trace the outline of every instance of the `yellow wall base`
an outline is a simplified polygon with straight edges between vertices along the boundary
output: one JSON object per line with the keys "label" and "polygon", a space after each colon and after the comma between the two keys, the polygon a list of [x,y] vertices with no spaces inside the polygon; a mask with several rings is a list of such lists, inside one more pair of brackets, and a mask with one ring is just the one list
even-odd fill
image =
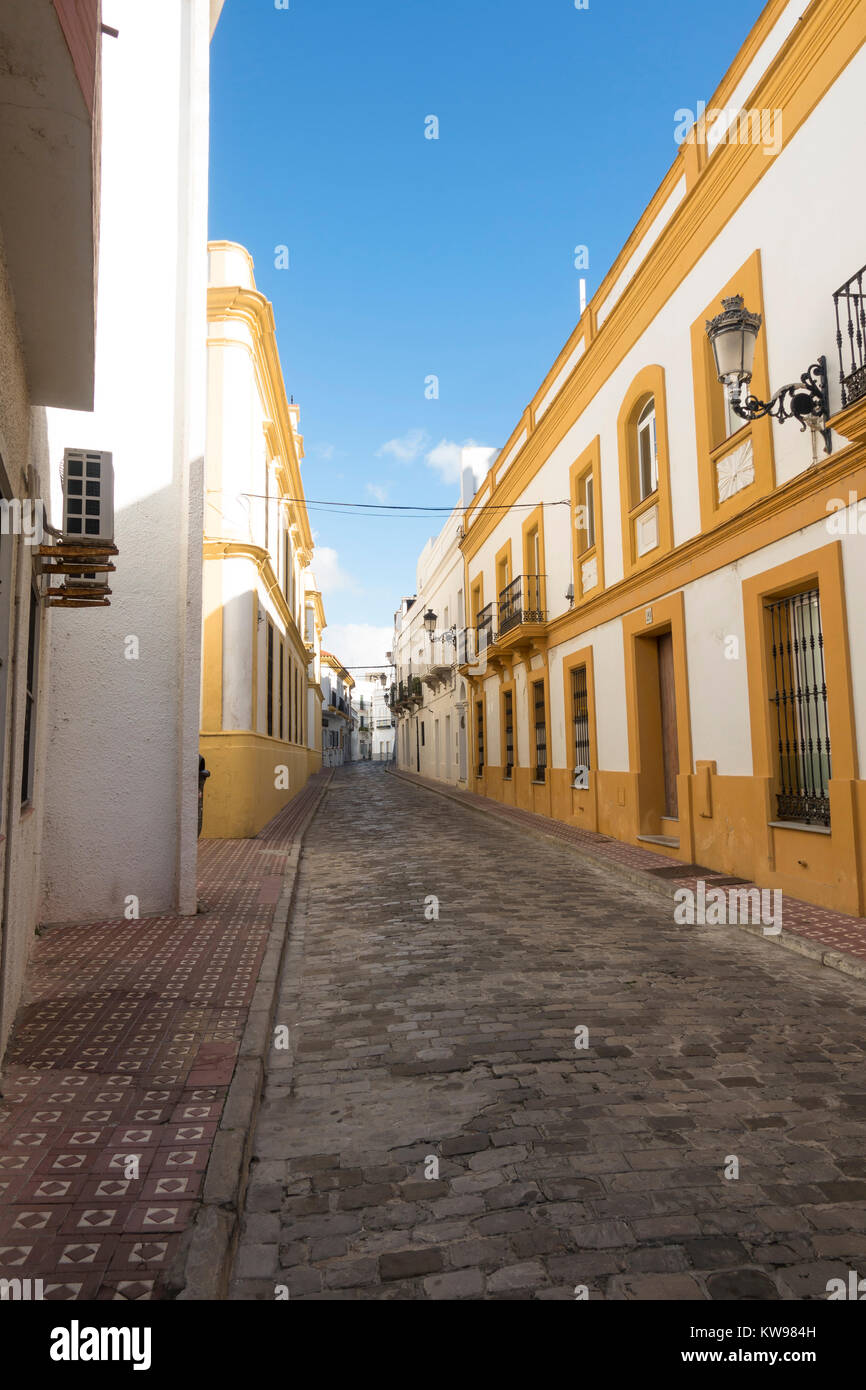
{"label": "yellow wall base", "polygon": [[[642,846],[677,862],[694,862],[721,873],[747,879],[767,889],[779,889],[795,898],[853,916],[866,915],[866,781],[833,780],[830,785],[832,834],[794,827],[773,827],[774,804],[768,784],[760,777],[716,775],[714,764],[699,764],[696,773],[679,776],[680,844],[678,849],[652,844]],[[514,768],[513,780],[505,781],[500,768],[486,767],[484,778],[475,780],[472,790],[491,799],[633,844],[640,844],[637,774],[626,771],[591,772],[587,789],[574,789],[569,770],[551,769],[545,786],[533,785],[527,769]]]}
{"label": "yellow wall base", "polygon": [[[199,747],[211,776],[205,784],[202,838],[236,839],[253,837],[303,789],[311,775],[322,767],[321,753],[250,732],[201,734]],[[279,767],[288,768],[288,790],[278,790],[275,785]]]}

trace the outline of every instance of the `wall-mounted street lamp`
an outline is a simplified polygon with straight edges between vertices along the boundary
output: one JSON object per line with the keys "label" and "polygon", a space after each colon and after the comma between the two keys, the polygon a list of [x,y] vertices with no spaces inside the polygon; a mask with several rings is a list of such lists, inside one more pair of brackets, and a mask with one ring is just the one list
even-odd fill
{"label": "wall-mounted street lamp", "polygon": [[437,615],[431,608],[425,612],[423,620],[425,628],[430,637],[433,642],[440,640],[448,642],[452,644],[456,644],[456,627],[452,627],[438,634],[436,632]]}
{"label": "wall-mounted street lamp", "polygon": [[569,607],[573,607],[574,601],[574,586],[573,582],[570,582],[565,593],[565,597],[569,604]]}
{"label": "wall-mounted street lamp", "polygon": [[761,316],[746,309],[742,296],[735,295],[722,300],[723,312],[706,323],[706,332],[713,350],[718,378],[725,388],[731,410],[743,420],[754,420],[768,414],[782,422],[789,418],[796,418],[804,431],[808,426],[812,433],[812,464],[818,464],[816,434],[822,435],[826,455],[831,451],[831,437],[827,422],[829,415],[826,360],[823,355],[807,369],[798,382],[784,385],[766,403],[747,393],[743,399],[743,388],[751,382],[756,342],[762,321]]}

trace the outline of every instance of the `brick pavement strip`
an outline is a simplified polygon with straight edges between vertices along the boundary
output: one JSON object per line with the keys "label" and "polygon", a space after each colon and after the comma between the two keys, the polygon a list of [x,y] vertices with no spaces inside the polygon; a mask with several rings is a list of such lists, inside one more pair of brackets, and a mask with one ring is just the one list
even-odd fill
{"label": "brick pavement strip", "polygon": [[[198,890],[208,910],[194,918],[166,917],[55,928],[37,941],[27,978],[27,1003],[19,1012],[6,1060],[0,1104],[0,1278],[42,1278],[47,1299],[139,1299],[216,1297],[225,1293],[278,979],[299,842],[330,777],[320,773],[254,841],[201,841]],[[283,884],[278,904],[272,888],[277,873]]]}
{"label": "brick pavement strip", "polygon": [[[773,951],[745,931],[675,925],[670,902],[608,866],[579,859],[568,847],[492,817],[470,814],[452,801],[368,764],[339,769],[306,836],[274,1024],[286,1025],[291,1048],[269,1051],[231,1297],[239,1299],[554,1299],[558,1298],[747,1300],[826,1298],[826,1283],[866,1260],[864,985],[806,956]],[[588,1028],[588,1047],[575,1046],[579,1027]]]}

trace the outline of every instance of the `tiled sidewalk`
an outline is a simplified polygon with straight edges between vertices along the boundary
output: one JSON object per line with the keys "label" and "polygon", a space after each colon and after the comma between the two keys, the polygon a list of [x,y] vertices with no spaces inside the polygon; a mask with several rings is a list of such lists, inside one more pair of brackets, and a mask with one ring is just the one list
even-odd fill
{"label": "tiled sidewalk", "polygon": [[190,1226],[240,1046],[290,848],[330,774],[323,771],[253,840],[200,842],[199,895],[205,911],[194,917],[164,916],[131,922],[104,921],[51,930],[37,941],[28,971],[27,992],[7,1054],[0,1105],[0,1278],[42,1279],[46,1299],[149,1299],[172,1295],[172,1269],[184,1230]]}
{"label": "tiled sidewalk", "polygon": [[[601,861],[626,870],[632,879],[644,874],[664,883],[672,892],[684,886],[694,891],[698,880],[703,879],[709,887],[737,886],[748,889],[759,885],[696,865],[678,865],[677,861],[648,849],[614,840],[600,834],[578,828],[533,812],[506,806],[495,800],[441,783],[401,769],[398,775],[477,809],[481,809],[556,840],[567,843]],[[782,910],[783,936],[804,938],[818,947],[866,962],[866,918],[849,916],[783,895]]]}

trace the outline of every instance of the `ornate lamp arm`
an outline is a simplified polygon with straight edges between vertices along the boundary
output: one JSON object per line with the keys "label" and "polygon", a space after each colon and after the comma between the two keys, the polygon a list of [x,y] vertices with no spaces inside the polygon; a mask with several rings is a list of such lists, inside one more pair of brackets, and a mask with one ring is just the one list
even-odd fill
{"label": "ornate lamp arm", "polygon": [[745,420],[754,420],[768,415],[782,422],[789,418],[797,419],[803,432],[807,427],[822,434],[826,453],[830,453],[831,441],[826,422],[829,417],[829,403],[827,385],[826,358],[822,356],[803,373],[799,382],[786,384],[776,391],[769,402],[763,402],[751,394],[741,402],[730,396],[731,408],[736,415]]}

